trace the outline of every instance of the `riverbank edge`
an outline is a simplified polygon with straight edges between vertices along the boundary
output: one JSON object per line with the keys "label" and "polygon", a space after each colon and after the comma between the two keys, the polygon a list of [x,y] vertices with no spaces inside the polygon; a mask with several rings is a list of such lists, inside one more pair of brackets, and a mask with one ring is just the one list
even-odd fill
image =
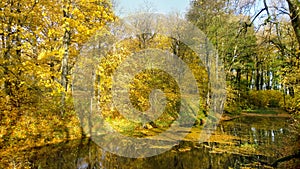
{"label": "riverbank edge", "polygon": [[[258,109],[254,110],[250,110],[252,111],[247,110],[243,110],[239,113],[237,114],[223,113],[221,119],[219,120],[224,121],[229,121],[240,117],[247,116],[264,117],[281,117],[292,118],[292,116],[289,112],[282,109]],[[274,113],[261,113],[264,111],[271,111]]]}

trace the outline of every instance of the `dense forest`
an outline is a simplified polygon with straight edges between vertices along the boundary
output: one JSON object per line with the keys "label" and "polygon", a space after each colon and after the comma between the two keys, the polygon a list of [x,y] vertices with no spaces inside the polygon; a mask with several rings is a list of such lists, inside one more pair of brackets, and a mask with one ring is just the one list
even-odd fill
{"label": "dense forest", "polygon": [[[228,97],[227,107],[229,113],[238,109],[244,109],[258,107],[280,107],[294,112],[299,111],[299,94],[297,94],[299,86],[299,32],[299,2],[295,1],[279,1],[269,2],[265,1],[261,2],[252,1],[239,3],[218,1],[213,3],[202,1],[195,1],[192,6],[186,17],[202,29],[217,48],[220,56],[223,60],[226,73]],[[259,6],[252,7],[256,4]],[[244,15],[248,13],[252,15]],[[252,11],[255,7],[255,12]]]}
{"label": "dense forest", "polygon": [[[84,47],[96,33],[103,45],[110,40],[107,34],[117,30],[110,30],[110,24],[122,24],[120,19],[113,11],[113,4],[107,0],[64,0],[60,1],[52,0],[2,0],[0,4],[0,141],[0,147],[13,148],[36,146],[89,136],[84,130],[85,125],[79,125],[88,123],[89,119],[79,118],[74,106],[73,90],[78,80],[73,75],[78,68],[76,64]],[[226,100],[224,110],[225,114],[232,115],[237,115],[243,112],[266,110],[274,110],[287,111],[294,119],[294,127],[299,131],[300,105],[300,2],[296,0],[277,0],[273,1],[263,0],[218,0],[214,1],[194,0],[190,4],[190,8],[182,20],[192,23],[205,34],[218,53],[217,57],[222,61],[226,82]],[[130,99],[135,108],[144,112],[149,106],[149,96],[153,88],[158,87],[164,92],[167,98],[167,105],[164,114],[154,122],[147,124],[135,123],[126,121],[115,108],[111,107],[112,97],[111,91],[113,71],[130,55],[148,48],[155,48],[176,55],[188,65],[196,80],[200,98],[199,111],[192,117],[196,119],[196,125],[203,126],[206,117],[210,115],[211,99],[210,93],[211,89],[210,80],[207,68],[197,55],[174,34],[171,38],[159,33],[162,28],[153,26],[155,21],[151,19],[152,15],[147,13],[140,16],[133,25],[142,27],[151,33],[134,35],[117,43],[114,50],[100,53],[103,57],[93,76],[95,89],[92,97],[96,99],[107,121],[114,125],[118,131],[125,132],[154,127],[164,128],[169,126],[178,115],[180,91],[175,81],[169,75],[158,70],[146,70],[134,76],[134,80],[130,85]],[[166,22],[178,30],[183,29],[177,13],[168,14]],[[187,81],[184,85],[188,86],[191,82]]]}

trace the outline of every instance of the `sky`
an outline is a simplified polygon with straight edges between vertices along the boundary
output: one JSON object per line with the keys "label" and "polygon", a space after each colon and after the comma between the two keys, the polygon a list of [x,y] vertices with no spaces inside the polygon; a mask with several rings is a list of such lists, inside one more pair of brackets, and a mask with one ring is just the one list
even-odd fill
{"label": "sky", "polygon": [[[191,0],[115,0],[116,7],[115,11],[117,15],[122,16],[122,17],[127,16],[136,11],[141,11],[142,8],[145,8],[145,6],[151,6],[152,10],[151,12],[167,14],[167,13],[177,11],[175,12],[180,12],[181,14],[185,14],[185,13],[189,7],[190,1]],[[149,5],[144,5],[147,4]]]}

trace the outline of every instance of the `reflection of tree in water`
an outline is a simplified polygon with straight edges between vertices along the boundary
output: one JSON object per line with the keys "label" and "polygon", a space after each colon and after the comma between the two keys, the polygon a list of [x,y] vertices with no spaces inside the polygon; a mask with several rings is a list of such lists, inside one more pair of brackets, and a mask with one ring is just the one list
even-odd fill
{"label": "reflection of tree in water", "polygon": [[[0,168],[16,165],[24,167],[57,169],[55,168],[81,168],[79,169],[89,168],[153,168],[157,169],[162,168],[218,168],[222,169],[230,167],[235,168],[247,167],[254,168],[273,165],[277,165],[280,168],[296,168],[299,164],[299,152],[294,151],[296,144],[296,135],[291,134],[288,128],[286,118],[247,117],[221,123],[216,132],[211,139],[212,141],[200,144],[196,142],[181,142],[171,150],[157,156],[146,158],[135,159],[116,156],[102,149],[89,140],[71,141],[64,143],[31,149],[26,151],[12,152],[9,154],[3,155],[0,164]],[[235,144],[227,145],[225,134],[231,136],[229,140]],[[254,153],[248,153],[254,144],[255,149]],[[274,134],[274,143],[272,140],[272,130]],[[254,139],[254,134],[257,139],[257,145]],[[213,137],[219,137],[213,141]],[[266,120],[270,123],[265,123]]]}
{"label": "reflection of tree in water", "polygon": [[[228,142],[232,141],[234,144],[230,146],[219,146],[226,151],[235,151],[239,153],[251,155],[255,155],[253,160],[265,165],[279,166],[287,168],[291,166],[299,164],[299,161],[292,161],[299,157],[299,145],[298,141],[299,139],[297,133],[292,132],[290,125],[290,119],[281,117],[243,117],[241,118],[233,119],[233,120],[224,122],[221,124],[217,133],[221,133],[220,135],[228,134],[236,137],[230,138]],[[259,156],[264,156],[268,158],[263,159]]]}

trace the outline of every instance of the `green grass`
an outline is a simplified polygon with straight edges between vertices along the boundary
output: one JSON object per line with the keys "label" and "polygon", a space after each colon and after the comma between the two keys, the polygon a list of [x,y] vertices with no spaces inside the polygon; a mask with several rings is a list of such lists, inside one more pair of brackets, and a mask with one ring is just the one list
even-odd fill
{"label": "green grass", "polygon": [[256,109],[252,110],[246,110],[243,112],[249,113],[264,114],[272,114],[276,115],[283,112],[282,110],[278,109]]}

